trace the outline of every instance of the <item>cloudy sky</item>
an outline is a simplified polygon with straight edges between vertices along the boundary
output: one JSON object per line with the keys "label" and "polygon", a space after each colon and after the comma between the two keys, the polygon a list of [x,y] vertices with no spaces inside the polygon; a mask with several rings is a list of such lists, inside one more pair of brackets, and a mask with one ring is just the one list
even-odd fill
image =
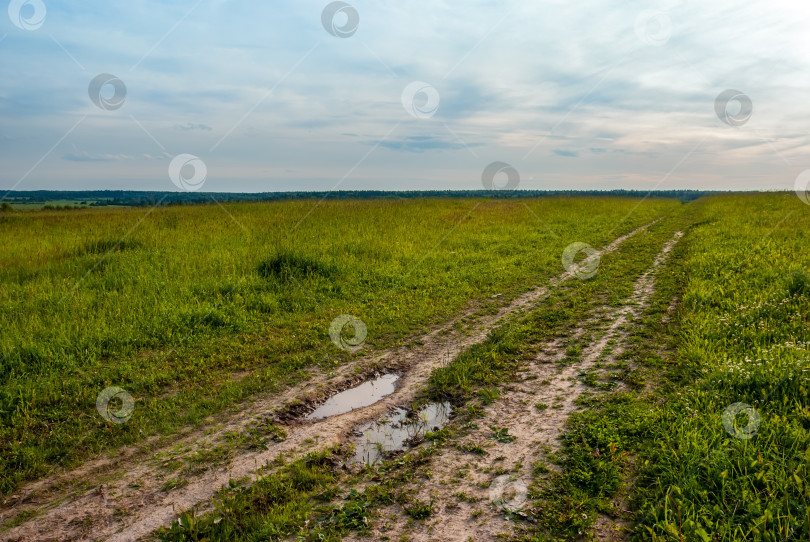
{"label": "cloudy sky", "polygon": [[[201,0],[108,2],[100,1],[12,0],[0,25],[0,189],[94,189],[247,191],[357,189],[481,189],[483,172],[493,161],[511,165],[522,189],[573,189],[612,188],[791,189],[798,174],[810,167],[808,124],[810,112],[810,4],[793,0],[696,2],[493,1],[351,0],[348,4],[306,0]],[[495,187],[506,184],[508,167],[494,178]]]}

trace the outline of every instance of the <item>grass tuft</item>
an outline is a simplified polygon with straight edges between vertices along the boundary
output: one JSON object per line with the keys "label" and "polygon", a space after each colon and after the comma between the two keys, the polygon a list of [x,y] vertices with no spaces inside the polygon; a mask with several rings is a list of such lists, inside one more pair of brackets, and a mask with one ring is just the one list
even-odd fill
{"label": "grass tuft", "polygon": [[787,289],[790,296],[806,296],[810,295],[810,272],[805,269],[797,269],[792,272],[788,280]]}
{"label": "grass tuft", "polygon": [[88,242],[78,250],[78,255],[103,255],[112,252],[119,252],[138,249],[143,247],[143,243],[136,240],[105,239]]}
{"label": "grass tuft", "polygon": [[286,282],[295,279],[302,279],[316,277],[330,278],[338,273],[336,267],[313,258],[289,252],[282,252],[263,261],[258,266],[257,271],[260,276],[264,278],[272,278]]}

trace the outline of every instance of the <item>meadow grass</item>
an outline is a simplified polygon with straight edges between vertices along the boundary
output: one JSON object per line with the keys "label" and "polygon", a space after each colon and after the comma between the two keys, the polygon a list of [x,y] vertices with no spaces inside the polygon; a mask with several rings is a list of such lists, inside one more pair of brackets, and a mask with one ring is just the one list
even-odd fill
{"label": "meadow grass", "polygon": [[351,529],[362,530],[366,527],[368,514],[362,500],[355,499],[342,506],[329,508],[328,503],[336,492],[335,460],[341,461],[340,450],[327,450],[319,453],[311,453],[282,467],[275,473],[262,477],[251,485],[241,485],[234,482],[217,494],[214,512],[199,516],[193,511],[183,511],[172,525],[157,532],[157,539],[164,541],[211,540],[277,540],[301,533],[311,516],[319,516],[324,519],[307,540],[341,541],[341,534]]}
{"label": "meadow grass", "polygon": [[[474,425],[485,409],[494,408],[503,387],[519,376],[523,363],[532,363],[538,344],[569,335],[586,321],[592,311],[605,305],[616,305],[630,296],[635,278],[647,269],[662,245],[683,222],[683,207],[678,207],[659,223],[625,241],[618,251],[602,258],[597,276],[585,281],[570,280],[553,289],[549,296],[528,312],[491,331],[486,340],[467,349],[446,366],[434,370],[416,405],[429,401],[452,401],[457,414],[452,425],[426,437],[432,444],[376,464],[355,476],[338,470],[317,499],[303,491],[290,495],[291,502],[308,502],[308,514],[299,517],[285,513],[281,505],[266,510],[263,503],[272,500],[277,483],[287,487],[294,485],[296,473],[280,470],[261,478],[272,482],[246,490],[226,491],[227,517],[220,510],[195,517],[193,528],[178,522],[158,532],[158,538],[175,541],[200,539],[227,540],[237,531],[244,540],[260,540],[276,524],[289,533],[296,532],[299,540],[339,539],[351,529],[363,534],[374,521],[388,521],[377,512],[380,508],[396,503],[404,515],[415,521],[423,521],[432,515],[435,503],[416,499],[413,484],[431,484],[431,461],[442,461],[442,448],[454,447],[475,455],[489,455],[483,446],[463,441],[468,427]],[[493,427],[487,437],[502,443],[511,442],[514,438],[505,427]],[[515,519],[532,517],[544,527],[549,527],[540,511],[533,513],[515,514]],[[565,528],[560,528],[555,531],[565,536]],[[549,472],[537,466],[535,472]]]}
{"label": "meadow grass", "polygon": [[[11,492],[23,481],[38,478],[59,465],[72,465],[99,452],[201,423],[204,419],[258,393],[267,393],[304,376],[307,366],[330,366],[358,356],[339,350],[328,339],[329,322],[343,312],[361,318],[368,326],[367,348],[382,348],[457,313],[471,301],[503,293],[505,300],[563,271],[560,256],[567,244],[581,240],[597,247],[682,205],[674,201],[595,198],[552,198],[535,200],[431,200],[250,203],[146,209],[96,209],[4,214],[0,219],[0,477],[0,491]],[[108,424],[94,409],[98,393],[114,384],[134,396],[135,409],[128,423]]]}
{"label": "meadow grass", "polygon": [[[630,295],[633,282],[676,228],[686,233],[656,277],[656,289],[615,368],[625,385],[620,391],[604,391],[595,375],[592,390],[579,399],[580,410],[570,417],[558,451],[546,458],[559,467],[552,472],[543,461],[534,462],[530,506],[511,517],[516,521],[515,541],[578,540],[589,533],[600,515],[626,515],[616,509],[616,498],[631,511],[629,519],[633,539],[667,541],[810,540],[810,495],[806,472],[810,461],[810,412],[808,408],[808,311],[810,307],[810,258],[805,249],[810,210],[793,197],[782,195],[710,197],[673,210],[668,218],[626,242],[618,253],[604,260],[593,280],[568,282],[531,312],[492,332],[484,342],[469,349],[432,374],[422,400],[449,399],[457,406],[458,418],[432,446],[375,466],[363,493],[339,491],[363,481],[363,477],[328,478],[317,497],[306,488],[290,495],[290,514],[280,508],[254,509],[272,496],[276,483],[289,488],[299,476],[298,471],[281,471],[267,477],[269,484],[250,491],[236,490],[229,493],[230,523],[224,526],[222,513],[201,517],[195,531],[178,523],[160,534],[168,540],[187,540],[202,536],[223,541],[237,526],[246,539],[259,539],[277,525],[305,540],[337,539],[349,529],[365,532],[377,506],[398,503],[405,509],[430,514],[424,503],[412,502],[407,483],[430,476],[430,457],[440,460],[441,446],[458,446],[465,429],[498,396],[500,387],[520,375],[521,362],[531,359],[536,344],[571,333],[597,307],[619,304]],[[749,404],[756,417],[744,413],[722,420],[731,404]]]}
{"label": "meadow grass", "polygon": [[[699,219],[689,233],[682,267],[683,295],[680,311],[680,327],[675,341],[676,355],[666,362],[665,407],[658,410],[651,436],[657,445],[646,450],[639,480],[640,533],[668,540],[810,540],[810,487],[807,483],[810,460],[810,357],[810,330],[807,319],[810,302],[805,279],[810,260],[807,248],[810,209],[794,196],[793,195],[712,197],[699,202]],[[723,413],[736,402],[752,406],[758,421],[746,415],[737,416],[729,432],[723,422]]]}
{"label": "meadow grass", "polygon": [[[533,540],[574,539],[590,530],[599,514],[620,515],[612,501],[620,494],[634,513],[629,519],[634,539],[668,541],[810,540],[810,495],[806,481],[810,455],[810,413],[808,409],[808,298],[805,272],[810,262],[805,248],[810,209],[788,195],[708,197],[692,204],[685,237],[675,249],[668,266],[657,275],[654,298],[634,332],[625,358],[628,390],[602,395],[590,395],[579,402],[584,409],[570,417],[561,453],[555,460],[563,468],[560,475],[538,477],[538,508],[541,528]],[[742,412],[723,421],[723,413],[737,402],[752,406],[757,420]],[[668,318],[673,298],[678,299],[677,312]]]}

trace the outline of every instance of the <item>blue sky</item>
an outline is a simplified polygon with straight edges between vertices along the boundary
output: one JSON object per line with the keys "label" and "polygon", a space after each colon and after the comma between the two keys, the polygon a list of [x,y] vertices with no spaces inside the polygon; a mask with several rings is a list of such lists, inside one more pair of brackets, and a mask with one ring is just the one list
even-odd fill
{"label": "blue sky", "polygon": [[[175,155],[195,155],[205,166],[204,191],[471,189],[482,188],[482,172],[491,162],[505,162],[519,172],[521,189],[792,189],[797,175],[810,167],[807,90],[810,86],[810,5],[795,1],[741,2],[441,1],[349,1],[333,18],[338,29],[346,23],[347,10],[356,12],[360,22],[347,38],[330,35],[321,20],[329,1],[251,1],[205,0],[70,3],[52,0],[13,0],[0,25],[1,189],[99,189],[178,190],[168,171]],[[127,88],[121,108],[98,107],[87,91],[98,74],[114,74]],[[751,116],[731,126],[715,113],[715,99],[726,89],[738,89],[754,106]],[[734,119],[741,104],[733,100],[725,110]],[[110,99],[114,87],[103,85],[100,98]],[[403,90],[419,89],[413,99]]]}

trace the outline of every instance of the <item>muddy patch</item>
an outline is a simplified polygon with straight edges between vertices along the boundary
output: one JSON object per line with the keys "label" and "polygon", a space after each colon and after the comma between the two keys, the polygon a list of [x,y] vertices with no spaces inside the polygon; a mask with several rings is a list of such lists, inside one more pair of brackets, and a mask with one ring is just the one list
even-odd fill
{"label": "muddy patch", "polygon": [[349,376],[345,368],[340,368],[344,374],[338,377],[330,375],[321,378],[321,382],[315,386],[307,385],[308,389],[300,391],[296,394],[287,393],[287,399],[283,404],[272,409],[270,416],[276,422],[284,425],[295,426],[307,420],[307,416],[334,396],[349,389],[357,387],[368,381],[377,379],[386,374],[400,374],[407,368],[403,365],[391,362],[381,364],[378,360],[356,365]]}
{"label": "muddy patch", "polygon": [[345,413],[372,405],[387,396],[392,394],[396,389],[396,384],[400,376],[389,372],[377,378],[341,392],[333,396],[305,417],[309,420],[319,420]]}
{"label": "muddy patch", "polygon": [[449,422],[453,407],[448,403],[431,403],[417,412],[411,411],[400,407],[393,410],[384,418],[361,427],[355,433],[355,453],[352,463],[373,465],[384,458],[389,453],[408,449],[420,443],[427,432],[440,430]]}

